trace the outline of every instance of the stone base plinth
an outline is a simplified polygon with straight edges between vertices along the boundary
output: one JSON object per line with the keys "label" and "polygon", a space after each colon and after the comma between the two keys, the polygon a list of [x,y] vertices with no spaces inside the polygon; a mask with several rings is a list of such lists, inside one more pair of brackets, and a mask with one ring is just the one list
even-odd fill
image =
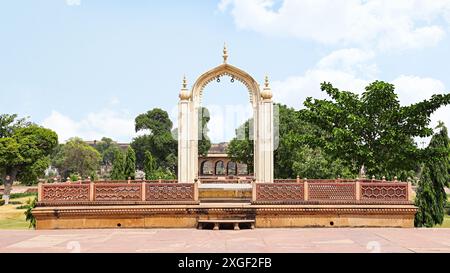
{"label": "stone base plinth", "polygon": [[139,205],[117,206],[100,206],[92,205],[88,206],[58,207],[37,207],[33,211],[37,221],[37,229],[85,229],[108,228],[196,228],[198,219],[253,219],[256,223],[256,228],[316,227],[401,227],[408,228],[413,227],[416,208],[412,205],[261,205],[239,204],[202,204],[198,205]]}

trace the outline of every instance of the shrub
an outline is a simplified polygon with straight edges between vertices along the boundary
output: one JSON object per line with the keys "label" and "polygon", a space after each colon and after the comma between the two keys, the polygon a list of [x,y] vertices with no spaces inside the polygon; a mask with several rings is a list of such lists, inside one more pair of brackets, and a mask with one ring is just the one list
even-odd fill
{"label": "shrub", "polygon": [[0,200],[0,206],[3,206],[5,204],[5,200],[1,199]]}
{"label": "shrub", "polygon": [[37,197],[35,197],[32,201],[30,200],[27,201],[27,208],[25,212],[24,213],[26,217],[26,221],[29,221],[30,223],[29,228],[35,228],[36,226],[36,220],[33,214],[32,213],[33,208],[37,207],[36,206]]}
{"label": "shrub", "polygon": [[30,192],[26,193],[14,193],[10,195],[10,199],[14,199],[19,198],[33,196],[37,196],[37,193],[35,192]]}

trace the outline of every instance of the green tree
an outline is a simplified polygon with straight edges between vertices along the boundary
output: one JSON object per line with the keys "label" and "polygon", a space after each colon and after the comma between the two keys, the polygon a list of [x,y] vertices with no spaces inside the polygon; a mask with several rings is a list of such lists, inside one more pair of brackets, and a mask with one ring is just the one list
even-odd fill
{"label": "green tree", "polygon": [[130,146],[127,151],[126,156],[125,164],[124,169],[124,175],[126,178],[126,179],[130,178],[134,180],[135,179],[136,167],[136,156],[134,151],[132,147]]}
{"label": "green tree", "polygon": [[125,157],[124,153],[120,151],[116,151],[114,156],[114,160],[112,170],[110,175],[110,179],[113,180],[125,180],[128,178],[126,177],[125,176]]}
{"label": "green tree", "polygon": [[[315,178],[335,178],[339,175],[343,177],[350,176],[351,172],[349,168],[345,166],[342,161],[333,159],[323,151],[320,147],[312,148],[308,146],[307,136],[313,134],[325,134],[318,127],[302,119],[300,112],[284,105],[276,104],[277,111],[274,111],[274,118],[278,123],[278,130],[279,134],[274,136],[275,143],[278,143],[274,148],[274,176],[277,178],[293,178],[297,176]],[[251,173],[253,170],[254,144],[250,137],[250,127],[254,121],[251,118],[236,130],[236,136],[228,145],[227,152],[233,161],[248,164]]]}
{"label": "green tree", "polygon": [[353,166],[352,172],[356,172],[363,164],[367,169],[367,174],[379,176],[385,175],[389,178],[417,168],[419,163],[424,160],[423,152],[413,142],[414,137],[426,137],[431,135],[433,130],[428,127],[430,120],[430,115],[440,107],[450,103],[450,94],[442,95],[434,95],[428,100],[407,106],[401,106],[396,95],[392,84],[379,81],[375,81],[367,87],[361,96],[347,91],[340,91],[329,83],[323,83],[320,88],[327,93],[333,100],[307,98],[304,104],[307,108],[300,111],[305,120],[318,126],[324,133],[310,135],[307,141],[312,147],[321,147],[334,159],[340,159],[349,166]]}
{"label": "green tree", "polygon": [[425,165],[422,170],[422,174],[419,182],[416,195],[415,205],[419,208],[415,216],[415,227],[433,227],[436,223],[436,204],[438,203],[436,199],[436,193],[433,186],[433,182],[432,182],[429,168]]}
{"label": "green tree", "polygon": [[210,139],[208,135],[209,130],[208,128],[208,124],[210,120],[210,114],[208,109],[202,106],[199,110],[199,127],[200,131],[199,133],[198,150],[198,154],[203,156],[207,155],[209,150],[211,147],[211,143]]}
{"label": "green tree", "polygon": [[425,164],[429,170],[429,174],[435,196],[435,203],[428,205],[434,207],[432,215],[435,224],[442,224],[444,219],[446,203],[447,203],[447,196],[444,188],[449,186],[450,176],[450,143],[447,129],[442,122],[440,122],[436,129],[438,130],[431,139],[426,151],[426,155],[427,155]]}
{"label": "green tree", "polygon": [[100,152],[102,159],[102,165],[107,166],[111,166],[114,160],[114,156],[116,151],[120,151],[120,148],[118,144],[110,138],[103,137],[95,146],[96,149]]}
{"label": "green tree", "polygon": [[176,173],[177,163],[177,149],[178,145],[177,141],[173,136],[171,130],[173,125],[166,111],[156,108],[138,116],[135,121],[135,126],[136,132],[144,130],[148,131],[148,134],[135,138],[131,145],[136,153],[136,165],[138,169],[143,169],[145,161],[145,152],[149,150],[154,157],[158,166],[163,169],[168,170],[172,173]]}
{"label": "green tree", "polygon": [[254,169],[254,146],[253,141],[251,136],[250,138],[250,124],[253,124],[253,119],[248,120],[236,130],[236,137],[231,140],[227,147],[226,151],[228,155],[232,161],[242,163],[247,165],[247,169],[248,173],[253,173]]}
{"label": "green tree", "polygon": [[51,130],[47,129],[26,121],[25,119],[17,119],[17,115],[11,115],[5,114],[0,116],[0,169],[1,179],[4,181],[5,189],[4,195],[9,195],[14,181],[20,181],[26,184],[37,183],[37,178],[44,175],[44,171],[50,164],[50,160],[49,156],[58,143],[58,137],[56,133]]}
{"label": "green tree", "polygon": [[322,149],[316,148],[317,149],[310,148],[306,146],[302,146],[293,151],[294,157],[294,161],[292,167],[292,171],[297,175],[303,178],[328,179],[334,179],[340,176],[344,178],[351,178],[353,174],[349,168],[339,159],[334,160],[324,153]]}
{"label": "green tree", "polygon": [[147,180],[168,179],[175,179],[176,177],[173,173],[160,167],[158,167],[153,156],[152,155],[149,151],[145,151],[145,158],[146,158],[144,166],[145,177]]}
{"label": "green tree", "polygon": [[94,148],[87,144],[80,138],[75,137],[70,139],[64,144],[60,144],[56,150],[52,161],[54,166],[66,177],[72,174],[77,174],[84,178],[88,176],[95,177],[96,173],[99,168],[101,157],[100,153]]}
{"label": "green tree", "polygon": [[144,168],[145,176],[147,180],[152,180],[153,178],[153,174],[157,168],[155,160],[152,155],[149,151],[146,151],[145,154],[145,161]]}

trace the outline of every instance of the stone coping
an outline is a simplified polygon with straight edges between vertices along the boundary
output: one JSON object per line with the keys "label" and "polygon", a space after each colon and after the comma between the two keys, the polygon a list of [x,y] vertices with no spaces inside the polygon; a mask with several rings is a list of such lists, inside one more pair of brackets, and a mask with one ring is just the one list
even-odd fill
{"label": "stone coping", "polygon": [[169,205],[132,205],[134,206],[126,205],[100,206],[63,206],[41,207],[36,207],[33,211],[46,210],[70,210],[75,209],[79,210],[86,209],[90,210],[95,209],[206,209],[210,208],[215,209],[220,208],[224,209],[233,208],[260,209],[274,208],[275,209],[291,209],[308,208],[315,209],[313,208],[322,209],[324,208],[329,209],[347,209],[351,208],[364,209],[384,209],[388,208],[395,209],[411,209],[417,208],[411,204],[345,204],[341,205],[315,204],[287,205],[280,205],[276,204],[268,205],[253,205],[249,203],[201,203],[198,205],[179,204]]}
{"label": "stone coping", "polygon": [[209,183],[205,184],[201,183],[200,185],[199,183],[199,189],[222,189],[227,190],[231,189],[231,190],[235,189],[237,190],[246,189],[250,190],[252,189],[252,185],[247,183],[248,184],[242,184],[232,183],[234,184],[226,183]]}

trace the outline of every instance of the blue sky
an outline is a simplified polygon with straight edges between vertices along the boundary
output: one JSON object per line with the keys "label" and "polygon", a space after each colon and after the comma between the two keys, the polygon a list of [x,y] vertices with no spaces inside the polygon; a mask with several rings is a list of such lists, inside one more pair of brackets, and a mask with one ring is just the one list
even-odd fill
{"label": "blue sky", "polygon": [[[17,113],[58,132],[61,142],[72,136],[80,136],[86,139],[98,139],[105,135],[126,143],[134,136],[133,121],[136,115],[156,107],[164,108],[174,117],[183,74],[191,85],[201,73],[220,64],[223,44],[227,43],[230,55],[229,62],[245,70],[261,83],[266,73],[270,78],[275,100],[299,108],[306,96],[323,97],[318,84],[326,79],[340,88],[360,92],[370,82],[376,79],[392,82],[397,86],[401,103],[407,104],[419,101],[437,93],[449,92],[450,86],[450,38],[450,0],[389,1],[269,0],[176,1],[50,0],[34,1],[16,0],[0,2],[0,113]],[[211,84],[206,90],[203,102],[207,106],[247,105],[248,97],[244,87],[224,81],[223,84]],[[213,117],[211,128],[213,141],[228,140],[233,134],[232,129],[221,130],[220,110]],[[450,108],[445,106],[432,117],[433,123],[440,119],[450,124]]]}

